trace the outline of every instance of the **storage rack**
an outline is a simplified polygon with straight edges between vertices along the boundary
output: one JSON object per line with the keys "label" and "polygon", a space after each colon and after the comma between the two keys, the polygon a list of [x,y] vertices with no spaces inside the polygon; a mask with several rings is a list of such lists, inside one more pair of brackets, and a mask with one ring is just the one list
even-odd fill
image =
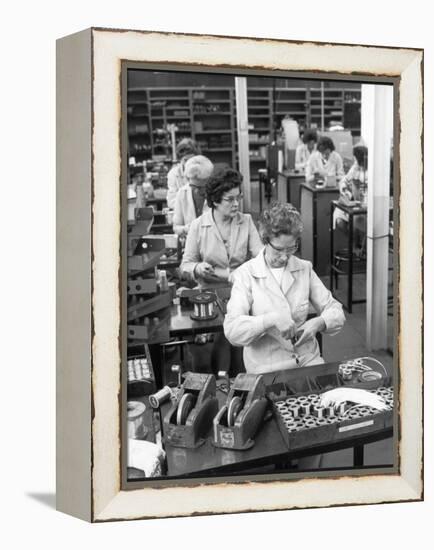
{"label": "storage rack", "polygon": [[[175,123],[177,127],[176,140],[191,136],[200,146],[203,154],[210,157],[214,163],[225,162],[233,166],[237,166],[237,148],[235,87],[163,87],[159,88],[131,87],[128,91],[127,107],[129,155],[135,157],[137,162],[156,157],[171,159],[172,152],[166,124]],[[266,147],[273,138],[274,131],[280,128],[282,118],[288,115],[297,121],[301,129],[313,126],[323,131],[332,121],[341,124],[356,137],[360,137],[361,88],[329,87],[322,85],[293,88],[289,87],[248,87],[249,146],[252,179],[257,179],[258,169],[266,167]]]}

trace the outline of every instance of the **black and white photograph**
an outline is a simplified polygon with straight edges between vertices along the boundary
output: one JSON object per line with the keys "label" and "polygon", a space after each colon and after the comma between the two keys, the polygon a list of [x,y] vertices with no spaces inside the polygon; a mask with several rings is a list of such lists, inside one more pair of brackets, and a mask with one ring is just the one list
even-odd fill
{"label": "black and white photograph", "polygon": [[166,478],[215,480],[219,478],[262,479],[295,478],[396,472],[398,467],[397,439],[397,269],[399,257],[395,241],[399,220],[395,146],[396,88],[384,78],[347,78],[311,74],[190,70],[125,62],[122,74],[122,185],[123,355],[122,370],[124,475],[128,484]]}

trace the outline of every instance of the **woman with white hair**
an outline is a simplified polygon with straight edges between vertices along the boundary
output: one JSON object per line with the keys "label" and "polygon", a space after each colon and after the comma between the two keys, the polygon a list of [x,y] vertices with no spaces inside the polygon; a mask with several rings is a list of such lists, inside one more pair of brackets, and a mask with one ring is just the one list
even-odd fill
{"label": "woman with white hair", "polygon": [[191,222],[208,209],[205,199],[205,187],[207,182],[213,171],[213,164],[207,157],[200,155],[192,156],[186,163],[184,172],[188,184],[179,189],[176,196],[173,219],[173,228],[175,233],[181,236],[187,235]]}

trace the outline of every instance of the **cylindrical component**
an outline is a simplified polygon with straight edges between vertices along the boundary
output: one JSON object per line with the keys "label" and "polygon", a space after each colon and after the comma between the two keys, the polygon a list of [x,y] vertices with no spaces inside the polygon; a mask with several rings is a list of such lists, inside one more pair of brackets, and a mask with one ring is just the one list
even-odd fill
{"label": "cylindrical component", "polygon": [[326,413],[328,418],[334,418],[335,416],[335,411],[333,406],[329,406],[331,407],[327,407]]}
{"label": "cylindrical component", "polygon": [[297,400],[299,404],[303,404],[307,402],[308,401],[308,397],[306,396],[299,396],[297,399]]}
{"label": "cylindrical component", "polygon": [[147,430],[143,423],[144,416],[143,416],[146,409],[145,405],[143,403],[134,401],[129,401],[127,404],[128,432],[128,438],[139,439],[145,436],[147,432]]}
{"label": "cylindrical component", "polygon": [[307,404],[303,404],[301,408],[304,415],[305,416],[309,416],[311,413],[311,404],[309,403],[305,403]]}
{"label": "cylindrical component", "polygon": [[170,399],[172,395],[172,389],[168,386],[164,386],[163,388],[154,394],[149,396],[149,402],[152,408],[156,409],[160,407],[161,405],[162,404]]}
{"label": "cylindrical component", "polygon": [[298,418],[299,417],[300,407],[296,405],[292,406],[289,409],[291,413],[294,418]]}
{"label": "cylindrical component", "polygon": [[320,405],[315,405],[313,408],[313,415],[318,419],[322,419],[324,416],[324,408],[319,406]]}
{"label": "cylindrical component", "polygon": [[169,289],[168,281],[167,276],[166,270],[160,270],[159,272],[159,276],[160,292],[167,292]]}
{"label": "cylindrical component", "polygon": [[341,374],[343,379],[346,380],[351,380],[352,378],[352,369],[346,367],[342,369]]}
{"label": "cylindrical component", "polygon": [[346,408],[346,404],[347,403],[343,402],[338,405],[338,413],[339,415],[343,415],[345,412]]}

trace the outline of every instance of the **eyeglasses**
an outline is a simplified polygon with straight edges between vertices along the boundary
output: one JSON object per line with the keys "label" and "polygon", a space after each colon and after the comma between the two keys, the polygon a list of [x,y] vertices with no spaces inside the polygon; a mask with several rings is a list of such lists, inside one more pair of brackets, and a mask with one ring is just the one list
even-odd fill
{"label": "eyeglasses", "polygon": [[231,204],[236,203],[234,202],[240,203],[243,197],[242,193],[237,196],[223,197],[221,200]]}
{"label": "eyeglasses", "polygon": [[282,255],[290,255],[294,253],[298,250],[299,246],[299,243],[296,243],[294,246],[286,248],[278,248],[273,245],[272,245],[270,241],[267,241],[271,248],[272,248],[277,252]]}

